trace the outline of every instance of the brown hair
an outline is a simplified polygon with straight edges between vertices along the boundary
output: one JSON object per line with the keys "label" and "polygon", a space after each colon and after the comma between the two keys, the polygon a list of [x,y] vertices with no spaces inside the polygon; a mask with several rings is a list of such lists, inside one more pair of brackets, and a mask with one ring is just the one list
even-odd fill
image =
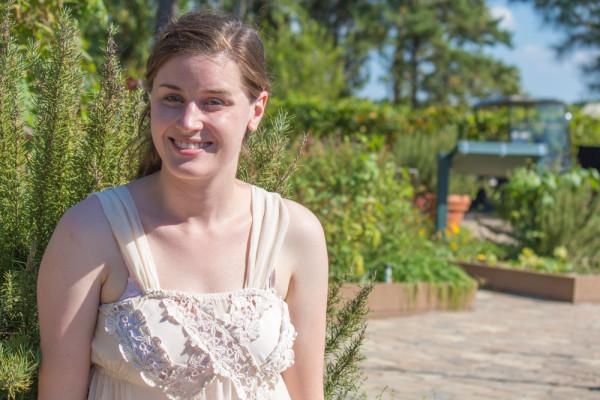
{"label": "brown hair", "polygon": [[[144,86],[148,93],[152,90],[154,80],[160,68],[172,58],[181,55],[205,55],[210,56],[224,54],[237,63],[240,72],[243,86],[249,98],[256,99],[263,90],[269,90],[270,86],[266,69],[263,45],[256,30],[244,24],[236,18],[227,15],[197,12],[191,12],[182,16],[177,20],[168,24],[159,34],[148,58]],[[140,163],[138,169],[137,178],[142,177],[160,170],[162,163],[152,141],[149,122],[150,108],[148,103],[141,117],[139,127],[141,143]]]}

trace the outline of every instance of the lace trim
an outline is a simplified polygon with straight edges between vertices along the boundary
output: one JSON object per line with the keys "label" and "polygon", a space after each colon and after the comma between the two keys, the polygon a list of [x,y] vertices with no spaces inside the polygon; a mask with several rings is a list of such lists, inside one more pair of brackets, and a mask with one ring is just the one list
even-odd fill
{"label": "lace trim", "polygon": [[[119,348],[123,357],[140,369],[144,382],[162,389],[169,399],[188,399],[199,395],[217,375],[230,379],[241,399],[252,400],[264,398],[268,392],[274,388],[281,372],[293,364],[294,354],[292,349],[296,332],[290,321],[287,305],[273,290],[249,288],[237,292],[196,295],[173,291],[152,290],[143,296],[100,307],[106,316],[105,331],[119,338]],[[139,307],[140,302],[148,299],[158,299],[164,321],[181,326],[186,339],[185,346],[189,359],[185,365],[174,364],[162,345],[159,338],[151,335],[144,316]],[[280,337],[274,349],[263,364],[259,365],[247,347],[258,338],[260,331],[260,321],[264,312],[274,307],[279,307],[281,311]],[[227,313],[218,316],[215,309],[217,299],[226,298],[229,308]]]}

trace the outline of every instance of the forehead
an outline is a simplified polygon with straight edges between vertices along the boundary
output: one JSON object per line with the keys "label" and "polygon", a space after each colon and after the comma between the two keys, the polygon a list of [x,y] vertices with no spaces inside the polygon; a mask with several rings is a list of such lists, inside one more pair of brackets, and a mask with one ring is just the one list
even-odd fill
{"label": "forehead", "polygon": [[176,86],[184,90],[189,90],[193,91],[202,90],[225,90],[233,93],[243,91],[241,74],[237,63],[227,56],[222,54],[208,56],[204,55],[179,55],[170,59],[160,67],[154,80],[154,87],[158,87],[162,84],[168,84]]}

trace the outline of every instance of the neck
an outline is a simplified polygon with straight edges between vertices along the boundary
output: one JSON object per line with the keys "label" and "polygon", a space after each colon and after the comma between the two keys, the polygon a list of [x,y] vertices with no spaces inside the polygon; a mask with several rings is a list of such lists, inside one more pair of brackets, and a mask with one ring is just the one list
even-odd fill
{"label": "neck", "polygon": [[158,208],[164,216],[176,223],[189,223],[206,227],[215,226],[222,222],[240,215],[240,204],[249,204],[247,197],[247,184],[232,177],[218,176],[208,180],[185,180],[176,178],[163,169],[154,175],[151,193]]}

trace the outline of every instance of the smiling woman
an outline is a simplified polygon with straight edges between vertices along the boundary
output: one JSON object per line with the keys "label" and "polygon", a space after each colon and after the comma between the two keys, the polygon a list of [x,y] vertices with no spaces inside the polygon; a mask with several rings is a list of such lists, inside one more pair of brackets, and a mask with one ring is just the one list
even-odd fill
{"label": "smiling woman", "polygon": [[262,90],[256,98],[250,98],[244,89],[241,74],[236,62],[224,54],[214,56],[196,55],[182,55],[169,60],[161,67],[156,76],[150,98],[150,116],[152,123],[152,137],[155,148],[161,160],[162,168],[167,172],[181,176],[215,173],[214,168],[219,169],[219,174],[232,175],[237,169],[237,161],[243,138],[247,131],[255,131],[263,114],[268,96],[267,90]]}
{"label": "smiling woman", "polygon": [[44,254],[38,280],[38,301],[42,355],[39,385],[39,399],[216,399],[322,399],[328,264],[323,229],[314,215],[301,205],[235,178],[243,139],[256,130],[264,114],[269,90],[262,45],[256,32],[233,18],[211,14],[189,13],[167,26],[160,34],[148,62],[146,85],[150,99],[146,115],[150,123],[138,178],[128,184],[96,193],[67,211],[59,223]]}

